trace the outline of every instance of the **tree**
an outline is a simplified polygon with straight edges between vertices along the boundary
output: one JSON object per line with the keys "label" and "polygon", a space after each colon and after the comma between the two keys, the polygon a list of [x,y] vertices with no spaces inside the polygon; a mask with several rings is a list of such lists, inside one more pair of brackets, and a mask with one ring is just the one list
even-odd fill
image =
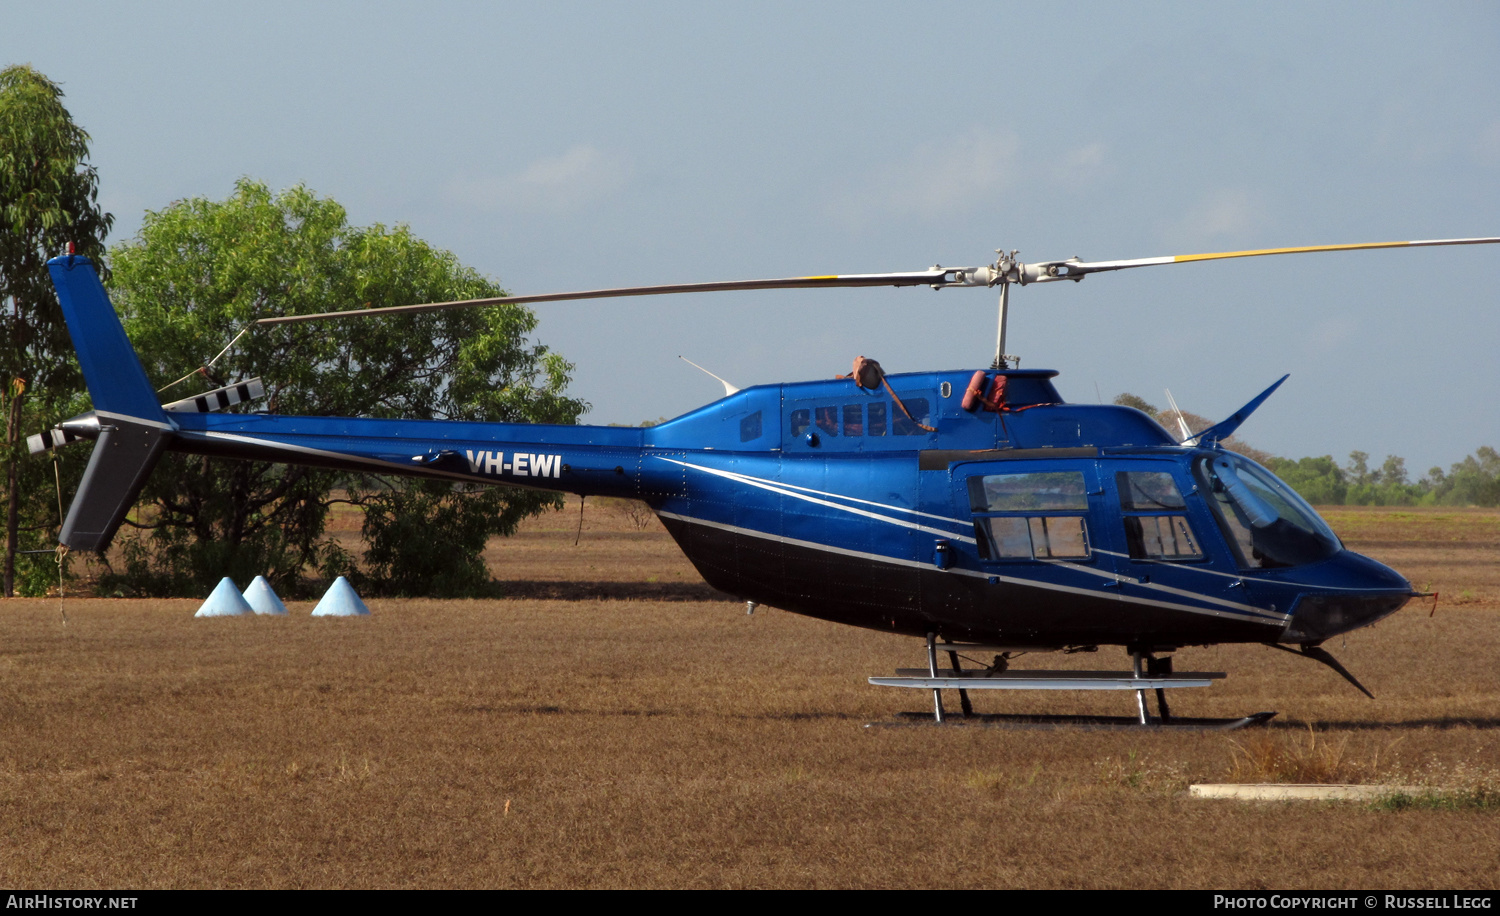
{"label": "tree", "polygon": [[1310,503],[1317,505],[1344,505],[1349,488],[1344,472],[1330,455],[1293,460],[1282,458],[1272,458],[1266,466]]}
{"label": "tree", "polygon": [[0,408],[4,414],[4,438],[0,458],[5,467],[5,546],[0,588],[7,598],[16,592],[18,552],[24,539],[29,546],[52,546],[56,509],[51,469],[43,462],[28,461],[24,446],[25,435],[51,421],[81,386],[65,328],[45,266],[46,259],[63,253],[70,242],[79,253],[99,259],[113,218],[97,206],[97,170],[87,162],[89,138],[63,107],[61,88],[26,64],[0,70]]}
{"label": "tree", "polygon": [[1408,474],[1405,464],[1405,458],[1388,454],[1379,472],[1383,483],[1389,485],[1407,486],[1409,483]]}
{"label": "tree", "polygon": [[[113,249],[112,295],[151,377],[160,385],[205,366],[193,379],[200,389],[257,375],[265,381],[268,409],[281,413],[573,424],[586,405],[562,394],[572,367],[544,347],[526,342],[536,320],[524,307],[508,306],[252,330],[210,368],[204,363],[257,317],[505,295],[497,285],[399,227],[349,227],[343,207],[300,186],[273,195],[266,186],[243,178],[227,201],[191,199],[148,214],[138,237]],[[511,533],[522,518],[556,502],[554,497],[526,490],[491,488],[462,491],[449,484],[248,462],[216,461],[174,454],[163,460],[143,494],[145,508],[127,522],[141,533],[127,542],[126,579],[134,590],[165,594],[201,594],[224,574],[243,580],[264,573],[278,588],[296,591],[305,568],[365,576],[363,587],[402,593],[469,594],[489,585],[480,556],[489,535]],[[367,570],[361,572],[346,549],[324,534],[329,507],[342,501],[363,507]],[[174,399],[192,393],[179,387],[163,394]]]}
{"label": "tree", "polygon": [[1127,392],[1119,395],[1113,401],[1114,405],[1131,407],[1139,410],[1154,418],[1158,415],[1158,409],[1153,405],[1132,393]]}
{"label": "tree", "polygon": [[1495,507],[1500,504],[1500,451],[1484,445],[1476,453],[1453,465],[1446,475],[1437,467],[1432,468],[1425,482],[1431,487],[1429,501],[1442,505]]}
{"label": "tree", "polygon": [[1421,484],[1414,485],[1409,483],[1404,459],[1398,456],[1388,455],[1381,466],[1373,469],[1369,467],[1369,454],[1361,451],[1355,451],[1350,453],[1350,462],[1344,473],[1349,484],[1345,504],[1385,506],[1413,505],[1420,499],[1427,488]]}

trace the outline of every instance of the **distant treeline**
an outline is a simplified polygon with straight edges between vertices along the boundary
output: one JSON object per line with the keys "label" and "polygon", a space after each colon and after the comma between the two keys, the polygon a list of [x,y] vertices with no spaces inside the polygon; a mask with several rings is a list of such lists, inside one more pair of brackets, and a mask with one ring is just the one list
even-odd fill
{"label": "distant treeline", "polygon": [[1351,452],[1348,465],[1340,467],[1331,456],[1307,457],[1296,460],[1274,457],[1266,465],[1311,503],[1322,505],[1411,506],[1424,505],[1500,507],[1500,451],[1485,445],[1444,472],[1441,467],[1434,467],[1418,480],[1410,481],[1403,457],[1389,455],[1377,469],[1369,467],[1367,452]]}
{"label": "distant treeline", "polygon": [[[1402,457],[1391,455],[1378,467],[1370,467],[1368,452],[1352,451],[1347,465],[1341,466],[1330,456],[1289,459],[1271,455],[1230,437],[1223,445],[1262,463],[1299,492],[1310,504],[1328,505],[1415,506],[1423,505],[1500,507],[1500,451],[1485,445],[1446,471],[1436,466],[1413,482]],[[1180,432],[1179,411],[1161,410],[1129,392],[1117,397],[1113,403],[1144,410],[1174,434]],[[1181,412],[1181,420],[1192,433],[1206,429],[1212,422],[1193,413]]]}

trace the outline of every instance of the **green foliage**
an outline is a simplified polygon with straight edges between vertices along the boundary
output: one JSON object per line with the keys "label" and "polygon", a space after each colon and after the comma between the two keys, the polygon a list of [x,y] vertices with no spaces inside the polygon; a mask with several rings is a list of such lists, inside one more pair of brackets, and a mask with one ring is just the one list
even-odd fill
{"label": "green foliage", "polygon": [[[525,513],[524,507],[506,501],[507,491],[492,488],[472,491],[461,500],[449,498],[450,484],[424,480],[410,482],[403,487],[372,494],[364,500],[365,518],[363,532],[369,546],[365,554],[368,572],[355,574],[356,585],[394,595],[442,597],[479,597],[495,593],[482,553],[491,534],[512,534]],[[442,531],[441,538],[432,537],[434,531]]]}
{"label": "green foliage", "polygon": [[[242,179],[225,202],[194,198],[148,214],[138,237],[115,248],[111,292],[150,376],[161,386],[199,367],[257,317],[504,295],[500,287],[399,227],[350,227],[343,207],[300,186],[274,195],[265,185]],[[222,576],[266,575],[278,588],[295,594],[306,568],[326,576],[352,572],[353,559],[325,535],[325,520],[335,487],[343,499],[368,509],[363,527],[371,545],[365,588],[427,594],[472,593],[478,554],[489,534],[508,534],[519,519],[556,502],[550,495],[514,489],[460,494],[450,484],[377,478],[253,462],[223,462],[176,454],[165,457],[144,493],[142,511],[130,523],[142,531],[125,574],[133,590],[161,594],[201,594]],[[189,382],[197,390],[256,375],[265,379],[268,409],[277,413],[573,424],[586,405],[563,394],[571,367],[557,355],[525,340],[536,320],[524,307],[500,306],[347,322],[327,322],[251,330],[214,366]],[[193,392],[185,384],[163,394],[182,398]],[[438,542],[454,556],[442,559],[433,550]]]}
{"label": "green foliage", "polygon": [[77,252],[98,259],[113,218],[97,206],[97,172],[87,161],[89,136],[73,122],[63,103],[60,87],[24,64],[0,70],[0,413],[3,417],[4,437],[0,457],[5,469],[5,552],[0,584],[5,595],[34,594],[56,584],[56,565],[50,557],[28,558],[17,551],[54,547],[57,524],[56,487],[51,462],[29,460],[24,445],[25,436],[58,420],[81,386],[71,349],[45,266],[46,259],[64,253],[67,242],[76,243]]}
{"label": "green foliage", "polygon": [[1438,468],[1432,468],[1424,482],[1430,486],[1430,492],[1425,501],[1438,505],[1500,507],[1500,453],[1493,447],[1485,446],[1479,448],[1476,453],[1453,465],[1446,475]]}
{"label": "green foliage", "polygon": [[1338,466],[1330,456],[1296,460],[1273,458],[1263,463],[1310,502],[1319,505],[1354,505],[1387,506],[1436,505],[1493,507],[1500,504],[1500,452],[1486,445],[1452,467],[1448,473],[1434,466],[1420,481],[1410,483],[1404,460],[1398,456],[1388,456],[1379,468],[1370,468],[1368,453],[1352,452],[1347,468]]}
{"label": "green foliage", "polygon": [[1351,452],[1349,464],[1345,471],[1349,487],[1343,504],[1353,505],[1392,506],[1415,505],[1421,498],[1425,489],[1408,483],[1404,459],[1397,456],[1388,456],[1380,468],[1373,469],[1368,466],[1369,454],[1359,451]]}
{"label": "green foliage", "polygon": [[1331,456],[1307,457],[1295,461],[1283,458],[1273,458],[1266,464],[1268,468],[1309,502],[1318,505],[1343,505],[1348,489],[1344,473]]}

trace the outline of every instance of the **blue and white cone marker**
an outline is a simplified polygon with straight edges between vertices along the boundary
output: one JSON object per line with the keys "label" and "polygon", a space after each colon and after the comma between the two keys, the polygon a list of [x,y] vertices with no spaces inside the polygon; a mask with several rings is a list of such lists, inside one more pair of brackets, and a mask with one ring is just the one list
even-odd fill
{"label": "blue and white cone marker", "polygon": [[251,609],[258,615],[288,615],[289,611],[276,594],[264,576],[257,576],[243,593],[243,597]]}
{"label": "blue and white cone marker", "polygon": [[312,611],[312,616],[362,616],[371,613],[344,576],[339,576]]}
{"label": "blue and white cone marker", "polygon": [[224,577],[196,612],[195,617],[235,616],[253,614],[252,609],[230,578]]}

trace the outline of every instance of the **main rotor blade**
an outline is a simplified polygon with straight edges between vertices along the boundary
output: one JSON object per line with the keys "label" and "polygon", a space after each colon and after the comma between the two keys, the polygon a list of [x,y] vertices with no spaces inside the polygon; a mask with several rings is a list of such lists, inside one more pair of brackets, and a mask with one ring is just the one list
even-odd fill
{"label": "main rotor blade", "polygon": [[870,274],[813,276],[789,278],[695,283],[601,289],[572,292],[501,297],[399,306],[348,310],[314,314],[259,318],[255,323],[269,325],[343,318],[354,318],[508,304],[517,304],[684,293],[805,288],[835,288],[893,286],[948,285],[962,269],[935,267],[925,271]]}
{"label": "main rotor blade", "polygon": [[1091,273],[1186,262],[1285,254],[1407,247],[1424,247],[1500,243],[1500,237],[1310,246],[1194,254],[1149,258],[1088,262],[1072,259],[1025,264],[1014,260],[1015,252],[988,267],[931,268],[922,271],[709,282],[597,289],[571,292],[500,297],[260,318],[255,325],[274,325],[344,318],[357,318],[509,304],[522,304],[669,294],[809,288],[835,288],[931,286],[991,286],[1013,282],[1023,284],[1071,279],[1078,280]]}
{"label": "main rotor blade", "polygon": [[1187,262],[1274,255],[1408,247],[1427,247],[1500,243],[1500,238],[1478,238],[1405,241],[1292,247],[1194,254],[1149,258],[1090,262],[1048,262],[1065,266],[1068,276],[1138,267]]}

